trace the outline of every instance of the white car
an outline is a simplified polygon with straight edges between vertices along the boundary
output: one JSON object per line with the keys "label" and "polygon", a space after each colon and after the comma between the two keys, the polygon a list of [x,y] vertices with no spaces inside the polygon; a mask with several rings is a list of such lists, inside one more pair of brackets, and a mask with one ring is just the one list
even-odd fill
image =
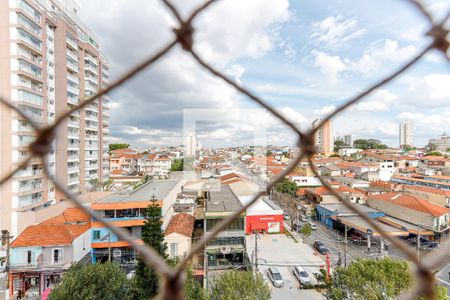
{"label": "white car", "polygon": [[299,280],[300,284],[304,285],[308,285],[311,284],[311,280],[307,271],[302,268],[304,267],[298,266],[296,268],[295,266],[293,273],[298,280]]}
{"label": "white car", "polygon": [[308,220],[307,216],[305,215],[301,215],[300,220],[300,221],[305,222],[309,221]]}
{"label": "white car", "polygon": [[312,230],[317,230],[317,225],[314,223],[310,222],[307,224],[309,224]]}
{"label": "white car", "polygon": [[270,267],[267,272],[267,274],[272,283],[275,287],[282,287],[284,284],[282,277],[280,272],[279,272],[277,267]]}
{"label": "white car", "polygon": [[284,214],[284,220],[290,220],[290,218],[288,214]]}

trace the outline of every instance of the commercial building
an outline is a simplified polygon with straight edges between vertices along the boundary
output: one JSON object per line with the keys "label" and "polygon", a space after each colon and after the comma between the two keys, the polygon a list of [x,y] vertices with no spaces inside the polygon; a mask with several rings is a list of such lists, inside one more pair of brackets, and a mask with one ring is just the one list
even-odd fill
{"label": "commercial building", "polygon": [[409,147],[413,145],[413,134],[412,130],[413,125],[410,121],[406,121],[399,124],[399,144],[400,148],[402,148]]}
{"label": "commercial building", "polygon": [[450,147],[450,137],[444,133],[438,138],[429,139],[429,145],[433,145],[433,147],[431,150],[435,151],[446,152]]}
{"label": "commercial building", "polygon": [[[252,205],[246,210],[245,223],[245,234],[251,234],[255,231],[266,233],[284,233],[284,225],[283,210],[278,206],[266,197],[261,197]],[[255,197],[253,196],[238,196],[239,199],[244,206]]]}
{"label": "commercial building", "polygon": [[[80,9],[73,0],[12,0],[0,2],[0,94],[11,101],[38,125],[43,126],[51,124],[68,110],[78,105],[82,100],[95,94],[100,87],[108,83],[108,63],[100,51],[97,39],[79,19]],[[80,111],[74,112],[59,128],[54,146],[48,157],[48,169],[73,193],[80,193],[90,188],[90,180],[107,180],[109,170],[108,147],[108,97],[104,96]],[[22,169],[8,182],[3,184],[0,191],[1,207],[0,220],[1,228],[9,230],[16,237],[24,228],[21,224],[22,212],[39,209],[53,204],[63,197],[43,173],[43,166],[40,160],[32,158],[26,167]],[[30,123],[18,114],[5,106],[0,106],[0,133],[2,137],[0,173],[5,174],[11,171],[27,158],[30,153],[27,146],[35,139],[36,134],[32,129]]]}
{"label": "commercial building", "polygon": [[[331,120],[327,121],[325,124],[317,130],[314,137],[315,143],[316,148],[319,153],[324,153],[325,155],[330,154],[334,152],[334,143],[333,124]],[[312,124],[313,128],[317,128],[320,124],[322,120],[320,119],[315,119]]]}
{"label": "commercial building", "polygon": [[91,245],[90,240],[90,217],[79,208],[68,208],[61,214],[39,224],[27,227],[11,244],[10,259],[10,273],[9,289],[10,295],[16,295],[20,292],[24,298],[39,298],[45,289],[50,288],[60,281],[60,277],[68,270],[72,263],[82,261],[89,262],[90,258]]}

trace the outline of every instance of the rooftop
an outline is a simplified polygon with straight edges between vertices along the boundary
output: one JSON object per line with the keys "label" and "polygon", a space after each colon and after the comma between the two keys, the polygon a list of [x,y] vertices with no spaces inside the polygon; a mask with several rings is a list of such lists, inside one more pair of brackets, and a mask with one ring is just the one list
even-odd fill
{"label": "rooftop", "polygon": [[185,213],[180,213],[173,215],[164,233],[165,236],[169,235],[173,233],[177,233],[181,235],[183,235],[187,237],[192,237],[195,219],[192,215]]}
{"label": "rooftop", "polygon": [[222,185],[218,191],[210,191],[210,196],[208,200],[207,198],[206,205],[206,212],[233,212],[238,210],[243,207],[239,200],[228,185]]}
{"label": "rooftop", "polygon": [[127,194],[114,194],[105,198],[101,199],[98,203],[110,203],[133,202],[146,202],[152,199],[153,194],[157,200],[163,200],[176,185],[180,181],[176,180],[158,180],[156,181],[151,181],[145,184],[139,188]]}

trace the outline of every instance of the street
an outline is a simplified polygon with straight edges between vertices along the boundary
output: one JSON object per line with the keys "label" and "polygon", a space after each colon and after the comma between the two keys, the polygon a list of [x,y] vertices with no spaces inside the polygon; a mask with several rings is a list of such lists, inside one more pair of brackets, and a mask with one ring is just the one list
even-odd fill
{"label": "street", "polygon": [[[318,273],[320,268],[325,268],[325,260],[319,255],[315,254],[315,252],[309,245],[297,242],[293,239],[283,234],[271,234],[269,235],[259,235],[258,242],[258,269],[270,286],[272,291],[272,299],[324,299],[323,295],[314,289],[305,290],[300,288],[300,285],[297,279],[293,274],[293,268],[296,266],[301,266],[309,273],[312,283],[317,282],[313,274]],[[276,266],[280,272],[284,282],[284,286],[280,288],[275,288],[267,275],[267,269],[272,266]],[[255,235],[246,236],[247,250],[249,254],[254,253]]]}

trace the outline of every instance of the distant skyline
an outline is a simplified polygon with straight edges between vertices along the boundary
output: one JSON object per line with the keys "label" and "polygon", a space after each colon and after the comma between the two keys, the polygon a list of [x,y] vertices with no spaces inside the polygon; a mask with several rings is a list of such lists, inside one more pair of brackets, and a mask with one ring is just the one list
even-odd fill
{"label": "distant skyline", "polygon": [[[252,0],[245,1],[225,0],[215,4],[194,23],[197,30],[195,36],[196,46],[206,59],[266,100],[302,127],[309,128],[313,120],[324,115],[375,81],[390,73],[424,47],[429,40],[423,37],[427,23],[407,1],[325,1],[315,2]],[[193,62],[188,55],[176,48],[169,56],[112,94],[114,101],[111,113],[111,142],[123,141],[136,146],[180,145],[183,137],[182,114],[184,108],[256,108],[253,103],[222,82],[212,77]],[[424,146],[430,138],[437,137],[450,127],[450,73],[447,64],[438,52],[432,52],[406,73],[333,120],[335,137],[351,133],[355,138],[376,138],[390,146],[398,147],[399,123],[408,119],[414,123],[414,146]],[[172,36],[171,28],[176,23],[159,1],[135,0],[131,6],[127,1],[79,0],[83,19],[99,38],[111,62],[111,73],[113,79],[165,44]],[[252,126],[237,124],[209,124],[197,127],[204,146],[213,146],[245,144]],[[288,129],[270,120],[268,144],[294,144],[294,140]],[[450,7],[450,1],[426,1],[432,14],[440,18]],[[185,15],[201,1],[174,1]]]}

